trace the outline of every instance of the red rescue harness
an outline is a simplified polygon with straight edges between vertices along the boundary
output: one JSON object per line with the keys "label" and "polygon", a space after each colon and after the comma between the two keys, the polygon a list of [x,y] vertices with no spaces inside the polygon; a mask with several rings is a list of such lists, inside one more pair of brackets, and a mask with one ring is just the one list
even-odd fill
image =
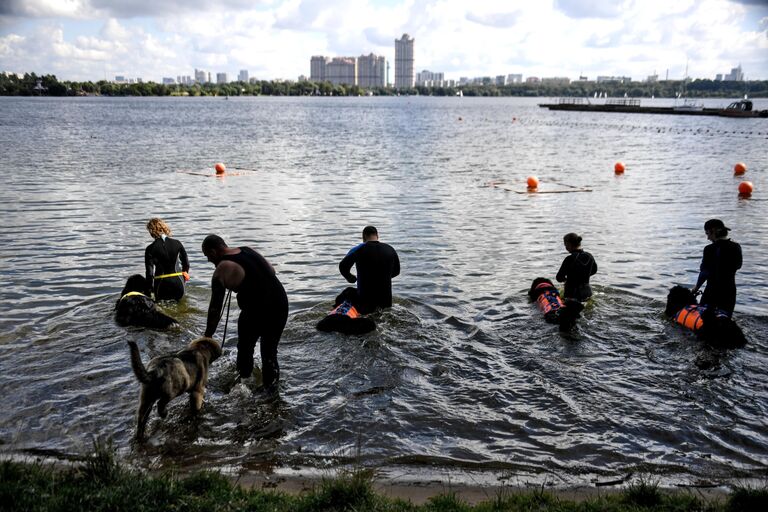
{"label": "red rescue harness", "polygon": [[555,288],[551,285],[547,283],[540,283],[535,289],[537,290],[543,288],[547,289],[537,297],[536,301],[539,308],[545,315],[552,311],[556,311],[564,306],[564,302]]}
{"label": "red rescue harness", "polygon": [[700,329],[703,325],[702,313],[705,311],[705,307],[694,305],[689,305],[680,310],[675,316],[674,320],[679,324],[691,330],[696,331]]}
{"label": "red rescue harness", "polygon": [[354,319],[360,317],[360,314],[352,304],[346,301],[344,301],[329,313],[331,315],[344,315]]}

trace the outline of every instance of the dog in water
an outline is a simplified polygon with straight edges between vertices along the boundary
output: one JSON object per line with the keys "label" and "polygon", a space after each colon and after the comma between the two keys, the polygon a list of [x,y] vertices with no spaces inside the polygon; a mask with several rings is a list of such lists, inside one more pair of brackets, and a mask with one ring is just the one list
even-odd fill
{"label": "dog in water", "polygon": [[584,306],[578,301],[574,299],[569,299],[563,300],[560,296],[558,291],[550,279],[539,277],[534,279],[528,292],[530,299],[536,301],[537,305],[544,315],[544,317],[547,322],[559,325],[559,330],[565,332],[569,331],[575,324]]}
{"label": "dog in water", "polygon": [[161,312],[155,303],[148,295],[148,285],[145,277],[139,274],[135,274],[129,277],[115,307],[115,321],[122,326],[135,326],[155,328],[165,328],[178,322],[175,319]]}
{"label": "dog in water", "polygon": [[146,367],[142,362],[139,349],[135,342],[129,341],[132,370],[141,384],[140,398],[137,414],[137,424],[136,439],[143,439],[150,412],[154,403],[158,402],[157,410],[160,417],[165,418],[167,414],[167,405],[173,399],[186,392],[190,394],[190,405],[194,414],[201,410],[210,364],[222,355],[221,345],[211,338],[202,337],[192,341],[186,348],[174,354],[159,356],[151,359]]}
{"label": "dog in water", "polygon": [[328,332],[334,331],[346,334],[362,334],[376,330],[376,324],[372,319],[361,316],[353,304],[347,301],[344,301],[339,304],[336,304],[333,310],[316,325],[317,330]]}
{"label": "dog in water", "polygon": [[668,292],[665,314],[675,322],[695,332],[699,338],[711,346],[719,348],[733,348],[740,347],[746,344],[746,339],[741,329],[726,313],[708,305],[699,305],[692,291],[682,286],[676,285]]}

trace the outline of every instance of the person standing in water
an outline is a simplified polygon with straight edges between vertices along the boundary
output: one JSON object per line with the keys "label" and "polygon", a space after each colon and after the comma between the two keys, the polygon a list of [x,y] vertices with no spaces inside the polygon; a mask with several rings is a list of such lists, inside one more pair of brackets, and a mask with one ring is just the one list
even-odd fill
{"label": "person standing in water", "polygon": [[736,294],[735,273],[742,265],[742,253],[740,245],[727,238],[729,230],[720,219],[710,219],[705,223],[704,228],[708,240],[713,242],[704,248],[699,277],[695,286],[692,291],[696,294],[705,281],[707,285],[700,301],[700,305],[709,305],[719,309],[731,316],[735,308]]}
{"label": "person standing in water", "polygon": [[582,237],[574,233],[568,233],[563,237],[565,249],[570,253],[564,260],[556,276],[557,282],[565,282],[564,291],[564,298],[571,298],[583,302],[591,297],[592,291],[589,283],[590,277],[597,272],[597,265],[592,255],[581,248]]}
{"label": "person standing in water", "polygon": [[241,310],[238,321],[237,366],[241,380],[250,377],[254,369],[253,353],[256,343],[260,341],[263,383],[266,393],[276,392],[279,379],[279,367],[277,357],[278,345],[288,317],[288,300],[287,295],[272,266],[263,256],[249,247],[230,248],[220,236],[212,234],[206,237],[202,244],[202,252],[216,268],[212,278],[212,293],[207,316],[207,324],[204,336],[212,337],[216,330],[223,310],[226,289],[237,292],[237,303]]}
{"label": "person standing in water", "polygon": [[[392,306],[391,280],[400,274],[400,264],[398,255],[394,248],[387,244],[379,241],[378,232],[374,226],[365,226],[362,235],[363,242],[352,248],[339,264],[339,271],[349,283],[357,283],[357,288],[347,287],[336,300],[337,305],[346,300],[352,303],[361,314],[367,314],[378,308],[387,308]],[[351,268],[355,264],[357,272],[356,276],[351,273]]]}
{"label": "person standing in water", "polygon": [[168,225],[161,218],[151,218],[146,225],[147,229],[154,240],[145,250],[145,256],[146,278],[149,288],[148,292],[154,292],[155,300],[180,300],[185,292],[185,281],[189,279],[188,273],[190,268],[187,255],[184,247],[181,242],[171,237],[172,233]]}

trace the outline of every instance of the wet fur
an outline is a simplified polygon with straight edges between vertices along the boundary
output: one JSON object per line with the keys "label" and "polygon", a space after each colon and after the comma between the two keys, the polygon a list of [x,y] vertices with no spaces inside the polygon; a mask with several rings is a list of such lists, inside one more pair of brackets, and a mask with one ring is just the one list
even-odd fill
{"label": "wet fur", "polygon": [[[711,346],[721,348],[732,348],[741,347],[746,344],[746,339],[742,331],[736,323],[731,319],[715,315],[713,308],[707,308],[702,315],[703,326],[696,332],[698,337]],[[692,291],[682,286],[676,285],[668,292],[665,314],[673,320],[677,313],[686,306],[698,304]]]}
{"label": "wet fur", "polygon": [[197,414],[202,408],[209,367],[222,353],[219,343],[210,338],[201,337],[192,341],[187,348],[174,354],[159,356],[150,360],[146,367],[142,362],[139,349],[135,342],[129,341],[132,368],[136,377],[141,384],[141,388],[137,413],[137,422],[136,439],[144,439],[147,422],[153,405],[157,402],[158,415],[164,419],[167,415],[167,404],[173,399],[186,392],[189,393],[191,410]]}
{"label": "wet fur", "polygon": [[[174,319],[160,311],[154,301],[150,298],[146,279],[141,274],[135,274],[129,277],[115,307],[115,321],[122,326],[134,326],[156,328],[166,328],[178,322]],[[128,292],[138,292],[146,295],[135,295],[123,298]]]}
{"label": "wet fur", "polygon": [[[567,332],[575,326],[576,320],[580,317],[580,313],[584,307],[578,300],[568,298],[564,300],[564,306],[556,310],[544,315],[546,321],[555,324],[559,324],[559,331]],[[548,289],[553,289],[557,294],[557,290],[551,280],[541,277],[537,277],[532,283],[528,293],[529,298],[533,301],[536,301],[540,295]],[[552,288],[536,288],[542,283],[547,283]]]}

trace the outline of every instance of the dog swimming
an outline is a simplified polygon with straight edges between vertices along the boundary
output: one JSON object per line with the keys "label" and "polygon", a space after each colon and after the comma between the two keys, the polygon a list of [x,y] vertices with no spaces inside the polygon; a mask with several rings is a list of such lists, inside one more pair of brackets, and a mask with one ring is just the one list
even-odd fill
{"label": "dog swimming", "polygon": [[137,273],[129,277],[115,307],[115,321],[122,326],[134,326],[156,328],[165,328],[177,323],[175,319],[161,312],[154,301],[147,295],[148,289],[148,284],[144,276]]}
{"label": "dog swimming", "polygon": [[351,302],[345,300],[335,305],[333,310],[317,324],[316,328],[321,331],[328,332],[334,331],[346,334],[362,334],[376,330],[376,324],[372,319],[362,316]]}
{"label": "dog swimming", "polygon": [[191,410],[196,415],[202,408],[205,389],[208,378],[208,371],[211,363],[222,355],[221,345],[211,338],[202,337],[194,340],[184,349],[176,353],[152,358],[145,368],[141,358],[139,348],[135,342],[129,341],[132,369],[141,386],[137,418],[136,438],[140,440],[144,438],[146,427],[152,407],[157,402],[157,410],[160,417],[164,419],[167,415],[167,406],[170,401],[184,393],[189,393]]}
{"label": "dog swimming", "polygon": [[551,280],[541,277],[537,277],[532,283],[528,293],[529,298],[536,302],[545,319],[548,323],[559,324],[559,331],[566,332],[573,328],[584,307],[580,302],[574,299],[569,299],[563,300]]}
{"label": "dog swimming", "polygon": [[682,286],[675,285],[668,292],[665,314],[675,322],[695,332],[698,337],[711,346],[719,348],[732,348],[743,347],[746,343],[746,339],[741,329],[725,312],[713,307],[698,304],[694,294],[691,290]]}

